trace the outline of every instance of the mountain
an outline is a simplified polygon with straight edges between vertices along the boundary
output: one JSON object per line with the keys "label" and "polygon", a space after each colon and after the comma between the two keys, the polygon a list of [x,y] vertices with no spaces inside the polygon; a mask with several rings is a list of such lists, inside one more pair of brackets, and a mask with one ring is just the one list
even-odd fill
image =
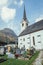
{"label": "mountain", "polygon": [[12,42],[17,41],[17,36],[14,31],[8,28],[4,28],[3,30],[0,30],[0,41],[7,41],[5,40],[10,41],[14,41]]}

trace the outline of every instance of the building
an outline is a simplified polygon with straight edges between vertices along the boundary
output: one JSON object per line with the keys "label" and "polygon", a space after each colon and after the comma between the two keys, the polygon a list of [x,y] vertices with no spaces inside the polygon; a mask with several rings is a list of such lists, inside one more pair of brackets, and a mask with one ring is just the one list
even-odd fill
{"label": "building", "polygon": [[23,18],[21,22],[21,32],[26,28],[28,27],[28,21],[26,16],[25,5],[24,8]]}
{"label": "building", "polygon": [[22,30],[18,38],[18,46],[21,50],[22,47],[25,47],[25,49],[31,49],[29,48],[34,47],[36,50],[43,49],[43,20],[41,20],[31,25],[28,25],[28,21],[26,16],[25,7],[24,8],[24,12],[23,19],[21,23],[21,30]]}

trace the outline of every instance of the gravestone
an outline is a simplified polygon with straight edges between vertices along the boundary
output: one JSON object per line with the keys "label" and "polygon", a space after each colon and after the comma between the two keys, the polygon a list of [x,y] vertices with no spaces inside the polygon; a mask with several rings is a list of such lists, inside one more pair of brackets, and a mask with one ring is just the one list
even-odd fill
{"label": "gravestone", "polygon": [[9,58],[15,58],[15,55],[9,52],[7,53],[8,57]]}

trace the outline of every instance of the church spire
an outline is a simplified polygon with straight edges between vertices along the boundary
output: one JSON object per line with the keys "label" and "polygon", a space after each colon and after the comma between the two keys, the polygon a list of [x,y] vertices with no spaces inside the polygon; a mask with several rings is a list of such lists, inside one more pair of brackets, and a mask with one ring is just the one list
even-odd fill
{"label": "church spire", "polygon": [[21,32],[27,28],[28,26],[28,21],[26,15],[25,7],[24,5],[24,9],[23,18],[21,24]]}
{"label": "church spire", "polygon": [[24,10],[23,19],[26,20],[26,16],[25,5],[24,6]]}

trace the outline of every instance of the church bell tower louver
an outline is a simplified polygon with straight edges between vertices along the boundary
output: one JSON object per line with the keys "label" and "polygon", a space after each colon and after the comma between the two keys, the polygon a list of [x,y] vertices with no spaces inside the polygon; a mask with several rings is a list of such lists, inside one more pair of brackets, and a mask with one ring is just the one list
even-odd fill
{"label": "church bell tower louver", "polygon": [[27,28],[28,26],[28,21],[26,15],[25,5],[24,8],[23,19],[21,23],[21,32]]}

